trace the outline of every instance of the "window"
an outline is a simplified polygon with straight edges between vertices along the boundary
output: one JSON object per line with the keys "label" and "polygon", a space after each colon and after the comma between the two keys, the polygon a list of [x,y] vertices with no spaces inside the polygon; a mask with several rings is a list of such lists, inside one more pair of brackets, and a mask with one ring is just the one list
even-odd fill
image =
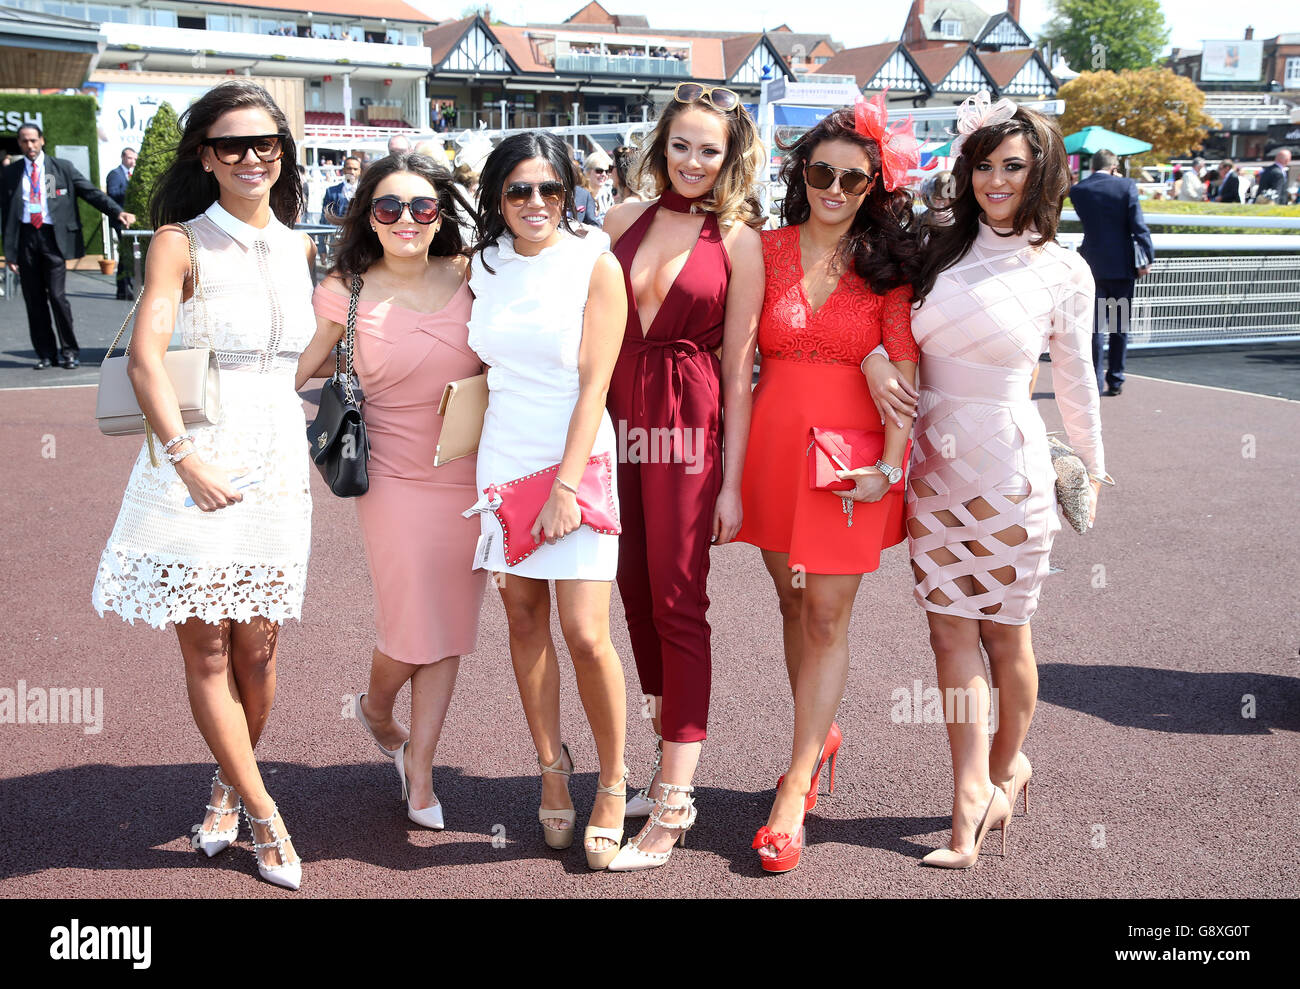
{"label": "window", "polygon": [[814,60],[817,65],[824,65],[828,63],[831,57],[828,56],[817,56]]}
{"label": "window", "polygon": [[960,38],[961,34],[961,25],[960,21],[953,19],[945,19],[941,21],[941,33],[944,38]]}
{"label": "window", "polygon": [[219,31],[227,31],[231,30],[230,23],[230,18],[226,15],[208,15],[206,19],[206,26],[208,30]]}
{"label": "window", "polygon": [[201,16],[178,16],[178,27],[186,29],[197,30],[203,30],[207,28],[207,22],[205,17]]}
{"label": "window", "polygon": [[1300,57],[1288,57],[1286,61],[1285,70],[1285,88],[1290,89],[1300,89]]}

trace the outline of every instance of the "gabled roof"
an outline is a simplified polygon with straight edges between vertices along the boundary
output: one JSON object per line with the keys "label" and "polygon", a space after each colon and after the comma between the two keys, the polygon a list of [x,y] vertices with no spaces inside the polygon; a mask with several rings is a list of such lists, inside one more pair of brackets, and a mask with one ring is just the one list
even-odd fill
{"label": "gabled roof", "polygon": [[866,86],[893,53],[900,46],[898,42],[886,42],[880,44],[842,50],[827,62],[818,67],[818,72],[836,74],[853,75],[857,81],[859,88]]}
{"label": "gabled roof", "polygon": [[912,56],[926,78],[936,87],[967,53],[973,50],[969,45],[955,45],[912,51]]}
{"label": "gabled roof", "polygon": [[[933,94],[961,92],[976,92],[981,89],[992,89],[994,98],[1001,95],[989,69],[984,65],[983,60],[989,53],[978,53],[972,43],[961,45],[951,45],[911,51],[912,58],[928,81]],[[950,80],[963,61],[969,59],[971,78],[958,77]]]}
{"label": "gabled roof", "polygon": [[724,80],[732,81],[748,60],[760,47],[765,48],[772,57],[773,62],[784,77],[793,78],[793,74],[781,54],[764,34],[745,34],[721,40],[724,66]]}
{"label": "gabled roof", "polygon": [[528,31],[522,28],[499,24],[492,28],[492,32],[505,49],[511,61],[524,73],[539,73],[554,74],[554,67],[542,57]]}
{"label": "gabled roof", "polygon": [[999,52],[981,52],[979,58],[999,88],[1005,87],[1035,54],[1035,48],[1006,50]]}
{"label": "gabled roof", "polygon": [[571,23],[587,25],[600,24],[634,28],[648,28],[648,19],[642,15],[634,15],[612,14],[596,1],[592,1],[565,20],[565,24]]}
{"label": "gabled roof", "polygon": [[[432,69],[436,72],[466,39],[478,31],[484,36],[484,43],[499,44],[505,50],[504,60],[510,71],[521,71],[518,61],[511,50],[481,16],[476,15],[456,21],[447,22],[424,32],[425,45],[430,51]],[[541,70],[550,72],[552,68],[548,65]]]}

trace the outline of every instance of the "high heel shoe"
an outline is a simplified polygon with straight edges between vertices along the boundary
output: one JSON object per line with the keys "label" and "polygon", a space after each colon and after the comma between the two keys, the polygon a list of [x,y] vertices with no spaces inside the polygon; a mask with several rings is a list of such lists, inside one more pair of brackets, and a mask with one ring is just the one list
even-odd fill
{"label": "high heel shoe", "polygon": [[[544,838],[548,846],[557,850],[566,849],[571,846],[573,839],[573,824],[576,816],[573,808],[551,809],[541,807],[537,813],[542,827]],[[574,764],[566,743],[562,743],[560,756],[551,764],[543,763],[539,755],[538,762],[542,773],[553,773],[569,778],[574,770]],[[569,828],[556,828],[545,823],[552,819],[563,820],[569,824]],[[563,767],[567,761],[568,769]]]}
{"label": "high heel shoe", "polygon": [[[623,825],[616,829],[588,824],[584,831],[584,847],[589,868],[596,870],[606,869],[619,852],[624,830]],[[627,769],[625,765],[621,778],[614,784],[607,787],[598,785],[596,792],[626,797]],[[595,838],[607,838],[613,843],[608,847],[598,851],[586,847],[586,841]]]}
{"label": "high heel shoe", "polygon": [[[219,806],[208,804],[204,809],[216,813],[213,829],[205,830],[200,823],[195,829],[194,846],[204,852],[209,858],[228,848],[237,838],[239,829],[239,812],[242,807],[242,802],[238,797],[233,808],[227,808],[226,804],[229,794],[234,791],[234,787],[224,783],[220,778],[220,767],[214,771],[211,784],[219,787],[223,790]],[[216,828],[225,815],[236,814],[234,827],[227,829]]]}
{"label": "high heel shoe", "polygon": [[994,791],[990,798],[977,832],[976,839],[972,850],[965,854],[958,853],[950,848],[937,849],[927,854],[921,861],[922,865],[953,869],[967,869],[976,865],[982,842],[995,823],[1002,822],[1002,856],[1006,855],[1006,844],[1011,816],[1011,808],[1004,793],[1000,787],[994,785]]}
{"label": "high heel shoe", "polygon": [[[828,759],[830,763],[829,785],[828,794],[833,793],[835,777],[835,766],[838,752],[844,739],[837,723],[833,721],[820,754],[818,764],[811,778],[812,784],[805,799],[805,812],[814,809],[817,803],[821,772]],[[778,779],[777,788],[779,789],[784,779],[784,774]]]}
{"label": "high heel shoe", "polygon": [[394,758],[397,770],[402,786],[402,798],[406,803],[408,819],[424,827],[436,830],[444,830],[444,822],[442,805],[434,793],[434,803],[431,807],[420,809],[412,807],[409,797],[409,791],[405,769],[405,754],[409,744],[409,740],[400,746]]}
{"label": "high heel shoe", "polygon": [[643,817],[649,815],[655,808],[656,801],[649,795],[655,779],[661,767],[663,752],[663,741],[661,736],[656,733],[656,752],[654,764],[646,787],[637,792],[627,803],[624,818]]}
{"label": "high heel shoe", "polygon": [[[276,885],[295,891],[299,889],[302,875],[301,860],[297,855],[294,862],[287,862],[283,846],[292,837],[287,833],[280,838],[274,823],[279,809],[273,804],[272,813],[266,819],[253,818],[245,806],[244,811],[254,838],[253,849],[259,872],[262,878]],[[281,862],[277,865],[267,865],[261,861],[260,850],[275,847]],[[253,824],[261,824],[269,829],[271,840],[263,843],[256,842],[256,832],[253,828]]]}
{"label": "high heel shoe", "polygon": [[[679,843],[684,847],[686,834],[696,822],[698,812],[693,798],[694,786],[681,787],[661,781],[658,785],[661,795],[654,803],[654,808],[643,831],[627,843],[609,864],[608,870],[614,872],[639,871],[660,867],[667,863],[674,849]],[[647,852],[640,849],[640,840],[655,827],[679,832],[666,852]],[[685,810],[687,815],[685,822],[671,823],[663,821],[663,814]],[[672,792],[682,792],[688,795],[685,804],[674,805],[667,802]]]}
{"label": "high heel shoe", "polygon": [[362,700],[368,693],[361,692],[355,695],[354,704],[358,719],[370,735],[379,749],[387,758],[392,759],[396,756],[400,748],[391,750],[383,746],[366,717],[362,704]]}
{"label": "high heel shoe", "polygon": [[756,834],[751,847],[757,851],[767,845],[771,845],[778,853],[774,856],[759,855],[762,868],[769,873],[783,873],[793,870],[799,863],[805,840],[805,831],[804,818],[807,814],[805,809],[794,835],[773,831],[766,825],[762,826]]}
{"label": "high heel shoe", "polygon": [[[1024,814],[1028,815],[1028,785],[1032,776],[1032,765],[1022,751],[1017,753],[1016,769],[1012,777],[1008,782],[1009,786],[1008,801],[1013,813],[1015,804],[1022,791],[1024,795]],[[995,784],[1002,788],[1004,784],[998,784],[995,780]]]}

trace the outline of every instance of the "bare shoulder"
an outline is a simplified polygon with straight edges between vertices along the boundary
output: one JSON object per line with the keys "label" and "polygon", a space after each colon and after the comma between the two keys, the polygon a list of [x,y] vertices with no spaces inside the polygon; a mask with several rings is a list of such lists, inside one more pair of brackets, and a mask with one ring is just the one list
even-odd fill
{"label": "bare shoulder", "polygon": [[337,271],[331,271],[319,284],[320,287],[334,294],[347,297],[350,296],[350,292],[343,280],[341,274]]}
{"label": "bare shoulder", "polygon": [[651,203],[640,201],[635,202],[625,202],[612,207],[606,215],[603,222],[603,229],[610,237],[612,241],[616,241],[650,207]]}
{"label": "bare shoulder", "polygon": [[723,244],[733,264],[750,265],[756,263],[762,265],[762,239],[760,232],[744,223],[738,222],[731,225],[723,234]]}
{"label": "bare shoulder", "polygon": [[592,272],[590,286],[593,290],[598,287],[607,288],[612,284],[616,284],[621,287],[623,280],[623,270],[621,264],[613,254],[608,251],[603,251],[596,259]]}
{"label": "bare shoulder", "polygon": [[465,279],[469,270],[470,260],[468,256],[462,254],[458,254],[446,259],[448,264],[460,277],[462,281]]}

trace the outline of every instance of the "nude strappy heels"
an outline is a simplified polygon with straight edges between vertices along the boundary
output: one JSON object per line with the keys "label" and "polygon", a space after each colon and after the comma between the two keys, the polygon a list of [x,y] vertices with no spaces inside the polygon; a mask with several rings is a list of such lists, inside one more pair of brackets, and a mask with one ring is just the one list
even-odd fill
{"label": "nude strappy heels", "polygon": [[1002,855],[1006,855],[1006,844],[1011,816],[1011,808],[1006,795],[1000,787],[994,785],[990,799],[980,823],[972,850],[964,855],[949,848],[934,849],[920,860],[922,865],[951,869],[967,869],[976,865],[983,840],[994,824],[1002,822]]}
{"label": "nude strappy heels", "polygon": [[[549,847],[559,850],[566,849],[571,846],[573,839],[575,812],[573,808],[551,809],[541,807],[537,813],[542,827],[544,839]],[[560,756],[551,764],[544,763],[539,755],[538,760],[541,773],[553,773],[569,778],[574,770],[574,764],[566,743],[562,743]],[[570,826],[566,828],[558,828],[548,825],[547,820],[563,820]]]}
{"label": "nude strappy heels", "polygon": [[[619,852],[624,830],[623,825],[616,829],[588,824],[584,832],[584,847],[589,868],[596,870],[606,869]],[[627,768],[624,767],[621,777],[615,784],[607,787],[598,785],[596,792],[626,797]],[[611,841],[611,846],[597,851],[586,847],[586,841],[595,838],[604,838]]]}
{"label": "nude strappy heels", "polygon": [[[656,802],[645,830],[631,840],[620,850],[608,867],[611,872],[639,871],[660,867],[667,863],[675,847],[680,842],[684,848],[686,832],[696,823],[697,811],[693,798],[688,796],[694,792],[694,786],[683,787],[661,782],[658,786],[661,794]],[[639,846],[640,839],[651,832],[654,827],[680,832],[667,851],[659,853],[642,851]],[[687,811],[685,822],[671,823],[662,820],[663,814],[676,811]],[[673,791],[688,794],[686,802],[680,805],[671,805],[666,802]]]}

